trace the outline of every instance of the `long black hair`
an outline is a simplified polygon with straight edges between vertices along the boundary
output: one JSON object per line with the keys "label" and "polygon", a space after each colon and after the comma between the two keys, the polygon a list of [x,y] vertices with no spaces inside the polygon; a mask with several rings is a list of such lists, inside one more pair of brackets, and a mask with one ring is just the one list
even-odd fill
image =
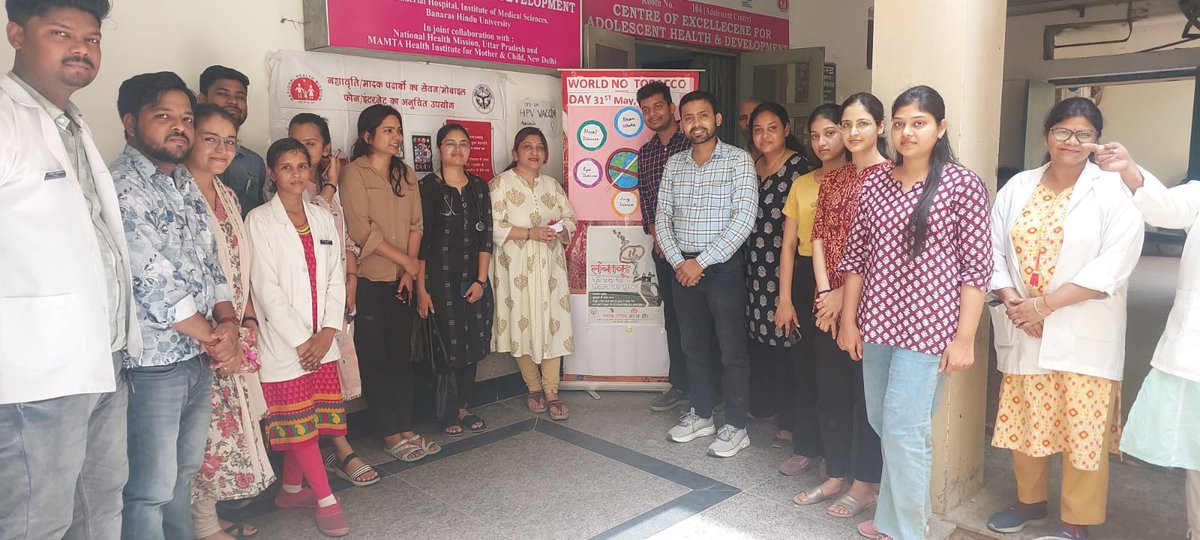
{"label": "long black hair", "polygon": [[[824,103],[813,110],[808,117],[806,127],[811,133],[813,124],[818,120],[823,118],[828,120],[837,126],[841,121],[842,107],[834,103]],[[848,148],[843,144],[843,149],[844,157],[848,162],[852,160],[852,154]],[[809,144],[809,149],[815,162],[821,162],[820,158],[816,153],[816,149]]]}
{"label": "long black hair", "polygon": [[[852,95],[845,99],[841,105],[841,109],[843,113],[849,106],[857,104],[865,108],[875,121],[877,126],[883,124],[885,120],[885,112],[883,104],[877,97],[870,93],[865,92],[861,92]],[[877,148],[880,153],[886,157],[888,148],[887,143],[887,137],[881,133],[877,138]]]}
{"label": "long black hair", "polygon": [[[774,102],[765,101],[756,106],[749,117],[748,124],[751,136],[750,143],[753,147],[753,128],[755,120],[763,113],[769,113],[774,115],[780,120],[783,129],[790,125],[790,118],[786,108],[779,104]],[[807,157],[805,147],[796,135],[794,128],[791,133],[784,137],[784,144],[786,148],[798,153],[803,157]]]}
{"label": "long black hair", "polygon": [[[357,123],[357,137],[352,148],[351,160],[371,154],[372,148],[366,138],[367,134],[374,136],[376,130],[388,116],[394,116],[400,124],[401,129],[403,129],[403,122],[400,113],[394,108],[388,105],[376,104],[368,107],[360,113]],[[390,159],[387,178],[395,195],[400,197],[404,196],[402,186],[407,183],[411,188],[416,185],[414,181],[407,173],[407,166],[401,158],[393,155]]]}
{"label": "long black hair", "polygon": [[[911,240],[910,257],[915,258],[922,252],[927,242],[929,225],[928,216],[941,181],[944,168],[951,164],[959,164],[950,145],[947,131],[935,143],[930,156],[930,166],[918,204],[911,217],[907,229]],[[893,117],[900,108],[911,105],[916,106],[918,110],[931,115],[936,123],[940,125],[945,118],[945,104],[941,95],[931,87],[922,85],[910,88],[898,96],[891,107]],[[897,154],[895,162],[897,166],[903,165],[903,155]]]}
{"label": "long black hair", "polygon": [[315,113],[298,113],[289,121],[289,130],[293,127],[307,124],[315,126],[318,130],[324,144],[328,146],[332,142],[330,128],[327,120]]}
{"label": "long black hair", "polygon": [[[527,126],[518,131],[514,139],[512,152],[516,153],[524,140],[531,136],[537,136],[541,141],[546,150],[546,157],[549,158],[549,146],[546,138],[544,134],[539,128],[532,126]],[[515,158],[505,170],[510,170],[515,168],[517,164]]]}

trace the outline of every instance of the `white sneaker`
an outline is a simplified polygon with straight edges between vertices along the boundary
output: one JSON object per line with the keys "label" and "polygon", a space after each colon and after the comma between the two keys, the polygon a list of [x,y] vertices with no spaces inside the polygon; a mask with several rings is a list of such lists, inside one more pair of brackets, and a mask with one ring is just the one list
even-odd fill
{"label": "white sneaker", "polygon": [[668,432],[668,438],[672,441],[680,443],[684,443],[689,442],[699,437],[708,436],[712,436],[717,432],[712,418],[702,418],[697,415],[694,408],[690,408],[680,418],[679,423]]}
{"label": "white sneaker", "polygon": [[707,451],[709,455],[719,457],[732,457],[737,454],[740,450],[748,447],[750,442],[747,430],[743,428],[736,428],[726,423],[717,434],[717,439],[709,447]]}

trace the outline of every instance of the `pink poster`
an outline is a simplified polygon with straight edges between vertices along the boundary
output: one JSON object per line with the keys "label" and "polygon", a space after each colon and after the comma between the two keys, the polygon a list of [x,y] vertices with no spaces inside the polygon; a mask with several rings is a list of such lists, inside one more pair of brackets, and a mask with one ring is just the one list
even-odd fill
{"label": "pink poster", "polygon": [[788,49],[790,41],[788,8],[789,0],[659,0],[652,3],[644,0],[587,0],[583,7],[585,24],[620,33],[653,40],[668,41],[725,49],[752,51]]}
{"label": "pink poster", "polygon": [[327,0],[329,46],[345,47],[478,60],[550,68],[571,68],[579,66],[581,45],[580,0]]}
{"label": "pink poster", "polygon": [[618,222],[625,224],[636,224],[641,222],[640,201],[638,190],[638,150],[654,134],[645,124],[636,97],[637,89],[649,82],[660,79],[670,87],[674,102],[698,86],[698,71],[611,70],[567,70],[562,73],[566,156],[564,172],[569,199],[580,221]]}

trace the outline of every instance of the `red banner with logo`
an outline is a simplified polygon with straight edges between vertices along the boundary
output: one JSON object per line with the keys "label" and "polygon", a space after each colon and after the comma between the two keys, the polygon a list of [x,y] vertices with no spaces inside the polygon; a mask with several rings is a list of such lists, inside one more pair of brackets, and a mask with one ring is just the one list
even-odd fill
{"label": "red banner with logo", "polygon": [[779,50],[788,49],[790,41],[789,29],[788,0],[587,0],[583,9],[585,23],[604,29],[643,38],[742,51]]}

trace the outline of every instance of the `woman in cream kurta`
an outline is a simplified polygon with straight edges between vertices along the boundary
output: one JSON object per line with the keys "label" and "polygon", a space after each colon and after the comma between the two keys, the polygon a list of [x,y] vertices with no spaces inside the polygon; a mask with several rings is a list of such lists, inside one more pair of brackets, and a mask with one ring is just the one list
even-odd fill
{"label": "woman in cream kurta", "polygon": [[566,419],[569,413],[557,395],[561,356],[574,352],[565,250],[576,228],[576,216],[559,181],[538,171],[547,156],[545,138],[537,128],[525,128],[518,133],[514,147],[514,167],[500,174],[490,182],[495,250],[491,272],[496,301],[496,313],[492,342],[493,351],[510,353],[516,358],[530,392],[527,404],[532,411],[540,413],[549,409],[552,419]]}

